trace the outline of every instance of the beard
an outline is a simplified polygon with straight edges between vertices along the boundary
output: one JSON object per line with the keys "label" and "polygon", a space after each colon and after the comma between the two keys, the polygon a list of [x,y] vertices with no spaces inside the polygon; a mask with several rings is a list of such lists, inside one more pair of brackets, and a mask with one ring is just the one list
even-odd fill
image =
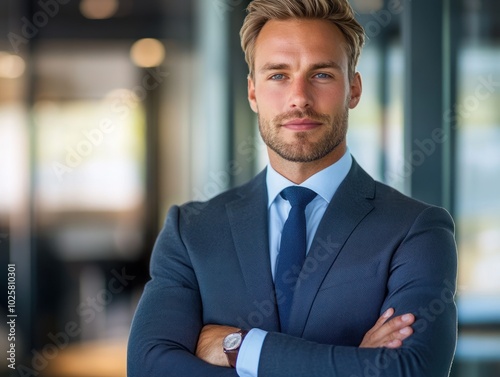
{"label": "beard", "polygon": [[[335,115],[333,118],[328,115],[318,113],[311,109],[308,109],[304,111],[296,110],[283,114],[277,116],[270,121],[264,119],[259,115],[259,130],[262,138],[267,146],[282,158],[288,161],[304,163],[316,161],[321,159],[329,154],[339,146],[346,138],[348,126],[348,120],[349,110],[347,105],[343,111]],[[322,123],[321,127],[326,129],[318,142],[309,140],[310,136],[307,131],[295,133],[295,139],[291,142],[285,142],[279,133],[281,125],[290,120],[299,118],[307,118]]]}

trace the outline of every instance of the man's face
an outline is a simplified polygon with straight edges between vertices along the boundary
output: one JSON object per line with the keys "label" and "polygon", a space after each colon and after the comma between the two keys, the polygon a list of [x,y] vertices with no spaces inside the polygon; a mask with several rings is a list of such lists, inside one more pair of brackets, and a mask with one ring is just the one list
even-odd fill
{"label": "man's face", "polygon": [[335,150],[345,149],[348,118],[348,109],[353,108],[358,104],[361,93],[361,80],[358,74],[349,83],[348,74],[348,57],[344,47],[345,39],[339,29],[328,21],[322,20],[291,19],[284,21],[270,21],[265,24],[256,41],[254,68],[254,78],[249,80],[249,99],[252,109],[258,114],[260,132],[271,156],[295,162],[310,162],[320,160],[333,155]]}

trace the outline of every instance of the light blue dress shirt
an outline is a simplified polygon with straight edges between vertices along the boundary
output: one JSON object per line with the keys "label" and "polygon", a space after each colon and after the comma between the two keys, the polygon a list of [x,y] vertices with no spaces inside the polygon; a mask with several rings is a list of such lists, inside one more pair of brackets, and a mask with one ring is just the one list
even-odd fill
{"label": "light blue dress shirt", "polygon": [[[336,191],[349,172],[352,164],[352,157],[348,149],[343,157],[334,164],[315,174],[300,185],[314,191],[318,194],[305,209],[307,232],[307,250],[308,252],[320,222],[326,210]],[[269,165],[267,169],[267,175],[266,180],[268,196],[269,245],[272,274],[274,279],[277,258],[279,254],[281,233],[291,207],[288,201],[284,200],[280,194],[284,188],[296,185],[278,173]],[[262,346],[267,332],[260,329],[252,329],[246,336],[239,351],[236,368],[239,377],[258,377],[258,368]]]}

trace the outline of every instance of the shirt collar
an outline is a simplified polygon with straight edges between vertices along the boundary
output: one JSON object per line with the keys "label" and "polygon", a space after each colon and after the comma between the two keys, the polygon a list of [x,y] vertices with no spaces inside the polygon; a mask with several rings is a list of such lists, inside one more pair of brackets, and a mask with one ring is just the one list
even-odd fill
{"label": "shirt collar", "polygon": [[[335,163],[317,173],[298,186],[309,188],[314,191],[328,203],[330,202],[338,188],[347,175],[352,165],[352,157],[348,148],[343,157]],[[266,180],[268,196],[268,209],[276,198],[284,188],[297,185],[281,175],[268,164],[267,171]]]}

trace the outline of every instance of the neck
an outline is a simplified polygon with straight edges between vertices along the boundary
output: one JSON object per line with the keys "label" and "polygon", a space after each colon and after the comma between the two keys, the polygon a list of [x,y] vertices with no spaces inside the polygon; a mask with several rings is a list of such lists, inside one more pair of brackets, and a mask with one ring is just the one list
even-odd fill
{"label": "neck", "polygon": [[340,160],[346,152],[347,148],[345,143],[342,143],[326,156],[319,160],[310,162],[293,162],[284,159],[268,148],[268,152],[270,164],[277,172],[295,184],[300,184],[302,183],[315,174]]}

